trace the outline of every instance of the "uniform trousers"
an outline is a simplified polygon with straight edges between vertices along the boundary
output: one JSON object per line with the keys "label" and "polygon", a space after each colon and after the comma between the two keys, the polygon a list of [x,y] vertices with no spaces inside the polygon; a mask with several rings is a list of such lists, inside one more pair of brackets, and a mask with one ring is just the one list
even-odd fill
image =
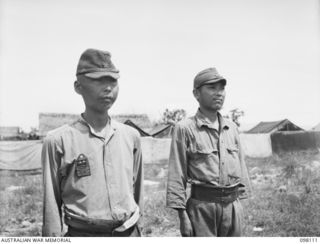
{"label": "uniform trousers", "polygon": [[242,235],[243,211],[242,205],[238,199],[230,203],[221,203],[202,201],[193,198],[189,198],[187,202],[187,212],[191,222],[193,228],[194,236],[205,237],[238,237]]}

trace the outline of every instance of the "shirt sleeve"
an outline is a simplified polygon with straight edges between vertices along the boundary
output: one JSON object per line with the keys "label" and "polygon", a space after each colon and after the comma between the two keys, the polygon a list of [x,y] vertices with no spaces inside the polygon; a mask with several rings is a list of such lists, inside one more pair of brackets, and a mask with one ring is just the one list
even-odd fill
{"label": "shirt sleeve", "polygon": [[42,149],[42,153],[41,157],[43,174],[43,188],[44,192],[43,199],[43,219],[42,236],[61,236],[63,227],[62,220],[61,206],[62,206],[60,187],[60,183],[59,168],[61,160],[61,148],[58,146],[53,137],[47,136],[44,140]]}
{"label": "shirt sleeve", "polygon": [[187,195],[186,197],[187,174],[187,155],[185,135],[183,128],[178,124],[175,127],[173,132],[171,146],[169,160],[168,176],[167,189],[167,197],[166,201],[167,207],[178,209],[186,209],[186,201]]}
{"label": "shirt sleeve", "polygon": [[238,131],[237,133],[237,137],[239,148],[239,155],[241,171],[241,181],[244,185],[244,187],[241,187],[240,190],[240,194],[239,199],[244,199],[248,198],[251,194],[252,191],[251,184],[247,168],[245,160],[245,157],[243,149],[239,135]]}
{"label": "shirt sleeve", "polygon": [[142,157],[141,142],[140,137],[141,136],[137,135],[135,144],[134,155],[134,171],[133,173],[134,177],[133,181],[134,198],[140,209],[140,213],[142,216],[143,210],[143,168]]}

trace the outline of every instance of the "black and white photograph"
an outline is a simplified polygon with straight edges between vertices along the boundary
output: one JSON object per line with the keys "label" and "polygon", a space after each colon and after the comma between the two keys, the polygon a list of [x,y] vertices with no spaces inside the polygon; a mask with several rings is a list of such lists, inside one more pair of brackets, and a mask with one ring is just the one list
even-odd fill
{"label": "black and white photograph", "polygon": [[[46,0],[0,0],[0,242],[71,242],[82,239],[72,237],[98,237],[100,241],[107,237],[139,237],[138,241],[148,237],[170,237],[179,242],[185,240],[178,237],[206,237],[204,241],[226,240],[225,238],[213,239],[209,237],[248,237],[256,242],[266,238],[295,237],[293,242],[317,242],[320,231],[320,2],[316,0],[91,0]],[[240,238],[229,238],[228,242],[238,242]]]}

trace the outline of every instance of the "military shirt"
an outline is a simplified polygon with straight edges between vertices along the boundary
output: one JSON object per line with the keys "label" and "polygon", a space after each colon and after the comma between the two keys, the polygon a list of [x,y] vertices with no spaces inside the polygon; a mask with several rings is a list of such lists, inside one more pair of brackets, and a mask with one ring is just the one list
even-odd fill
{"label": "military shirt", "polygon": [[[49,132],[43,143],[42,159],[44,190],[43,235],[48,236],[60,236],[62,229],[62,205],[65,212],[69,215],[82,218],[105,220],[125,221],[134,213],[139,205],[141,214],[143,210],[142,190],[143,184],[143,171],[140,138],[139,133],[133,128],[115,121],[111,119],[108,132],[105,138],[94,133],[87,122],[82,118],[70,125],[65,125],[53,131]],[[77,166],[80,157],[84,163],[82,168]]]}
{"label": "military shirt", "polygon": [[169,163],[167,190],[167,206],[172,208],[181,209],[186,209],[186,189],[187,183],[207,186],[212,187],[231,187],[237,185],[241,188],[241,198],[246,198],[250,189],[250,184],[249,180],[243,152],[241,146],[237,127],[234,123],[225,119],[218,113],[219,126],[220,133],[212,123],[199,109],[195,116],[180,122],[175,126],[172,138]]}

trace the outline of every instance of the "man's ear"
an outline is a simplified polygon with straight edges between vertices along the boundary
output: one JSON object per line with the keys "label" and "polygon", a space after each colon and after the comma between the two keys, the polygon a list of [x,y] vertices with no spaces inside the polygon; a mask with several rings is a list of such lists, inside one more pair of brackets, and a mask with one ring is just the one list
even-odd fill
{"label": "man's ear", "polygon": [[80,95],[82,95],[82,88],[81,84],[77,79],[74,83],[74,88],[75,92],[79,94]]}
{"label": "man's ear", "polygon": [[199,101],[200,93],[199,89],[194,89],[193,92],[193,94],[197,101]]}

